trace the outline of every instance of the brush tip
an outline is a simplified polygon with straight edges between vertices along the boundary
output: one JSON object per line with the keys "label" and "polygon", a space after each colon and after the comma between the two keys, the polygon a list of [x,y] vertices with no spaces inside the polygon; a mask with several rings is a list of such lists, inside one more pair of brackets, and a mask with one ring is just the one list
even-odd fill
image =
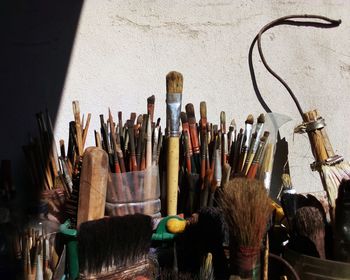
{"label": "brush tip", "polygon": [[260,114],[257,120],[258,123],[264,123],[265,121],[265,115],[264,114]]}
{"label": "brush tip", "polygon": [[223,124],[224,123],[226,122],[226,115],[224,111],[221,111],[220,116],[220,120]]}
{"label": "brush tip", "polygon": [[264,137],[268,138],[270,133],[269,131],[265,131],[263,135]]}
{"label": "brush tip", "polygon": [[156,103],[155,102],[155,95],[151,95],[151,96],[147,98],[147,103],[152,104]]}
{"label": "brush tip", "polygon": [[187,115],[185,112],[181,112],[180,114],[180,118],[182,123],[187,123],[188,122]]}
{"label": "brush tip", "polygon": [[207,102],[203,101],[201,102],[200,103],[200,114],[201,118],[206,118],[207,116],[207,110],[206,103]]}
{"label": "brush tip", "polygon": [[196,117],[195,116],[194,107],[192,103],[188,103],[185,107],[188,119]]}
{"label": "brush tip", "polygon": [[181,73],[174,71],[172,71],[168,73],[166,77],[166,89],[168,94],[177,93],[182,93],[183,87],[183,77]]}
{"label": "brush tip", "polygon": [[232,130],[236,128],[236,123],[234,119],[232,119],[230,125],[230,127]]}
{"label": "brush tip", "polygon": [[245,123],[248,124],[253,124],[254,122],[254,118],[252,114],[249,114],[247,118]]}

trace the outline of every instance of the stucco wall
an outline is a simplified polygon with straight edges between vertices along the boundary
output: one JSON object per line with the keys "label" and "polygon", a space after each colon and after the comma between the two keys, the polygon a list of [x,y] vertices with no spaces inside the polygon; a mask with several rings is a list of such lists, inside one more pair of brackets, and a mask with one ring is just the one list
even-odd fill
{"label": "stucco wall", "polygon": [[[156,96],[156,115],[162,118],[164,128],[165,110],[165,75],[172,70],[181,71],[184,76],[183,105],[192,101],[199,116],[199,101],[207,101],[209,121],[218,123],[220,111],[226,111],[228,122],[235,117],[238,126],[243,126],[249,112],[255,116],[264,111],[253,90],[248,67],[248,50],[252,40],[261,27],[273,19],[290,14],[319,14],[343,21],[339,28],[324,29],[284,26],[271,29],[263,36],[263,46],[266,58],[274,69],[287,81],[299,99],[305,112],[317,107],[326,120],[328,133],[335,150],[349,159],[350,155],[349,122],[348,118],[350,79],[350,1],[305,0],[301,1],[212,1],[208,0],[194,1],[142,1],[86,0],[83,7],[62,98],[57,117],[55,130],[56,138],[68,139],[68,122],[73,119],[71,101],[79,99],[82,112],[93,113],[87,145],[93,145],[93,129],[99,129],[99,113],[107,114],[108,106],[115,114],[120,110],[129,115],[131,111],[142,113],[146,112],[146,98],[152,94]],[[273,111],[289,115],[293,120],[281,129],[281,136],[286,138],[289,144],[289,158],[293,183],[298,191],[314,191],[322,189],[318,174],[311,172],[309,165],[313,160],[307,135],[293,135],[293,128],[302,121],[289,95],[263,67],[254,51],[254,62],[258,83],[265,101]]]}

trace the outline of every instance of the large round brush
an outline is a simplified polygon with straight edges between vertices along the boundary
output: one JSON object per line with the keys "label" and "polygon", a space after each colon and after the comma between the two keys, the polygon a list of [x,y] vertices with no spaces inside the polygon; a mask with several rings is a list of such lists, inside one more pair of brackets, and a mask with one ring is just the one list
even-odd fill
{"label": "large round brush", "polygon": [[183,79],[182,74],[174,71],[169,73],[166,77],[166,86],[167,122],[168,137],[167,160],[167,215],[176,215],[177,213],[178,180],[179,162],[179,138],[180,134],[179,129],[180,122],[181,102],[183,86]]}
{"label": "large round brush", "polygon": [[230,247],[230,266],[231,274],[237,275],[243,278],[250,278],[258,276],[260,272],[257,268],[262,242],[267,226],[268,219],[272,211],[269,199],[265,188],[262,182],[257,180],[244,178],[235,178],[227,183],[224,189],[221,190],[219,198],[219,204],[222,209],[229,231]]}

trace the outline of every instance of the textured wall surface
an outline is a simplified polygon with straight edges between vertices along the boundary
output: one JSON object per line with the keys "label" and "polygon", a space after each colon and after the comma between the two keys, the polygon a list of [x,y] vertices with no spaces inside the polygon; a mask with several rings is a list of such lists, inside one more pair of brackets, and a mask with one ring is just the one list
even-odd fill
{"label": "textured wall surface", "polygon": [[[244,1],[213,0],[179,1],[140,1],[86,0],[83,7],[56,123],[55,136],[67,140],[68,122],[73,119],[71,101],[79,99],[82,112],[92,113],[88,145],[93,144],[93,129],[99,129],[99,113],[107,114],[108,106],[115,114],[120,110],[129,115],[131,111],[142,113],[146,112],[146,98],[152,94],[156,96],[156,115],[162,118],[164,127],[165,111],[165,75],[172,70],[181,71],[184,76],[183,105],[192,101],[199,116],[199,101],[207,101],[209,121],[218,123],[220,111],[225,110],[229,122],[234,117],[238,126],[242,126],[249,112],[255,116],[264,111],[253,90],[248,67],[248,50],[253,39],[262,26],[278,17],[290,14],[319,14],[343,21],[340,27],[331,29],[310,28],[290,26],[280,26],[265,33],[262,42],[266,58],[270,64],[289,84],[299,99],[304,111],[317,108],[326,120],[328,133],[335,150],[350,159],[349,120],[347,115],[350,107],[349,93],[350,85],[350,36],[349,1],[307,1],[262,1],[258,0]],[[254,50],[254,64],[258,82],[262,95],[272,111],[288,115],[293,119],[281,129],[281,137],[285,137],[289,145],[289,157],[292,179],[298,191],[316,191],[322,189],[318,175],[310,170],[309,165],[313,160],[307,135],[293,135],[293,128],[301,122],[300,115],[288,94],[280,85],[263,67]]]}

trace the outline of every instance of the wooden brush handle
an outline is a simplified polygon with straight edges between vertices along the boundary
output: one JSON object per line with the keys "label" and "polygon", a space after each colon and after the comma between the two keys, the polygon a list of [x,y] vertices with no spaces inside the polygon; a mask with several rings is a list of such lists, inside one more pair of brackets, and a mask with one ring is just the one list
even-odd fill
{"label": "wooden brush handle", "polygon": [[167,167],[167,215],[177,215],[177,209],[178,187],[178,183],[179,161],[179,137],[169,137],[168,140],[167,160],[168,158]]}
{"label": "wooden brush handle", "polygon": [[[311,143],[312,151],[316,161],[321,162],[326,160],[331,157],[335,155],[327,134],[324,128],[323,128],[307,132]],[[320,116],[317,110],[315,110],[304,113],[303,117],[305,122],[312,122],[317,120]]]}
{"label": "wooden brush handle", "polygon": [[84,222],[92,220],[99,219],[104,217],[106,196],[108,175],[108,166],[109,162],[107,153],[101,149],[96,147],[90,147],[84,152],[81,174],[80,179],[79,198],[78,215],[77,226]]}

